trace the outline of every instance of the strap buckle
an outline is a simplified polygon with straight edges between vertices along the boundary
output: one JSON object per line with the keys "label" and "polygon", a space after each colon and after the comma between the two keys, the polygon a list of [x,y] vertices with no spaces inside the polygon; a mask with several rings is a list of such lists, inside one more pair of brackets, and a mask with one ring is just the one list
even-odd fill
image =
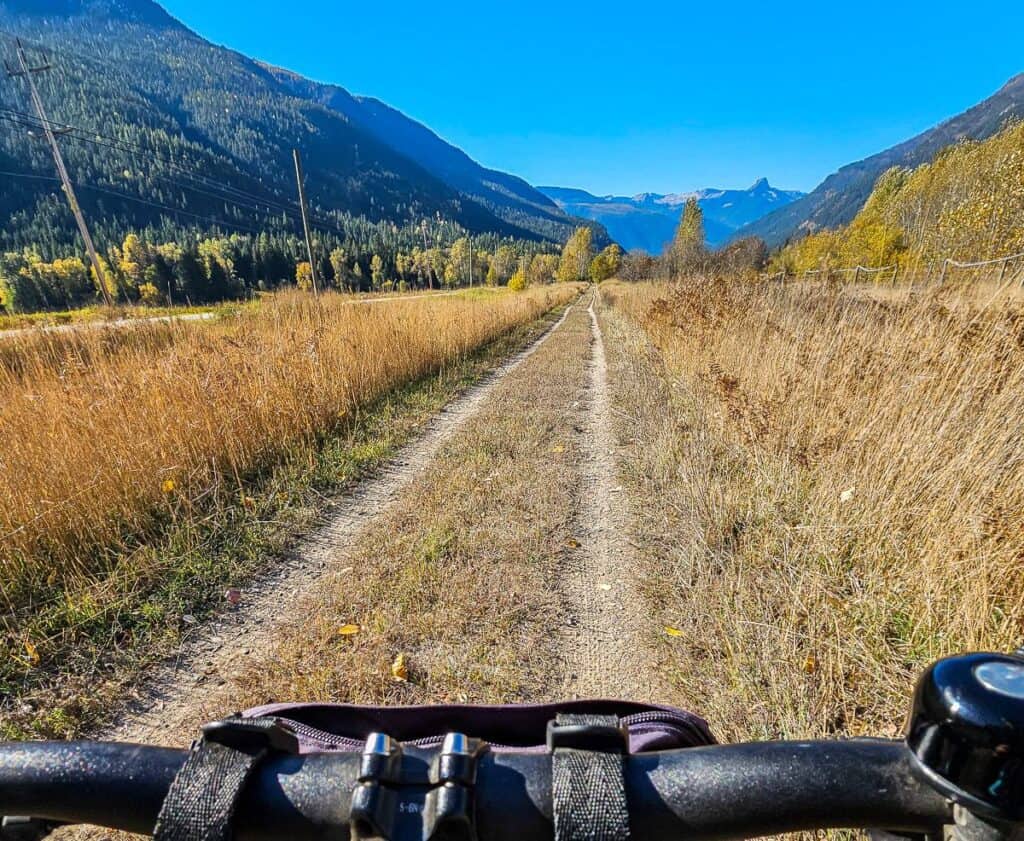
{"label": "strap buckle", "polygon": [[194,743],[187,759],[176,775],[163,802],[153,833],[155,841],[184,841],[188,839],[207,839],[211,841],[230,841],[233,816],[244,787],[251,773],[270,752],[299,753],[299,743],[297,735],[276,718],[243,719],[240,715],[205,725],[202,729],[203,736]]}
{"label": "strap buckle", "polygon": [[277,718],[266,717],[246,719],[239,716],[232,716],[225,719],[209,723],[202,727],[203,740],[248,753],[256,753],[264,750],[295,754],[299,753],[299,740],[295,733]]}
{"label": "strap buckle", "polygon": [[629,745],[628,729],[617,717],[603,716],[559,715],[556,719],[550,720],[547,726],[546,740],[548,751],[553,752],[557,749],[567,749],[615,753],[627,753]]}

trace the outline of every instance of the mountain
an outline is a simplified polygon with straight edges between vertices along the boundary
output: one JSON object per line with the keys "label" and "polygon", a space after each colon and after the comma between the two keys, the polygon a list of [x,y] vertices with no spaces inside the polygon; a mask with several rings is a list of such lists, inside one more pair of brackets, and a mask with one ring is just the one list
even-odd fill
{"label": "mountain", "polygon": [[780,245],[795,234],[825,228],[832,228],[849,223],[866,202],[879,176],[893,166],[912,168],[931,161],[940,151],[962,140],[983,140],[995,134],[1010,121],[1024,118],[1024,74],[1018,74],[992,96],[968,110],[913,138],[866,159],[843,167],[828,177],[807,196],[740,229],[735,236],[760,236],[772,247]]}
{"label": "mountain", "polygon": [[343,115],[354,125],[371,134],[507,222],[556,239],[565,239],[567,215],[549,198],[519,177],[483,167],[458,148],[444,141],[428,128],[375,98],[353,95],[341,87],[313,82],[284,69],[267,66],[267,70],[285,86],[302,97],[318,102]]}
{"label": "mountain", "polygon": [[[968,263],[1019,254],[1024,250],[1024,190],[1020,190],[1024,171],[1024,122],[1016,122],[984,141],[958,144],[917,169],[892,168],[879,178],[870,197],[849,225],[794,238],[774,256],[775,267],[792,275],[827,266],[837,267],[898,265],[903,271],[943,264],[946,258]],[[1012,260],[1002,266],[990,267],[1010,281],[1021,263]]]}
{"label": "mountain", "polygon": [[761,178],[746,190],[703,189],[692,193],[674,194],[643,193],[633,197],[613,196],[598,197],[580,189],[539,186],[540,191],[553,200],[568,213],[601,223],[615,240],[628,250],[639,249],[655,254],[660,253],[667,242],[671,240],[685,204],[689,198],[696,198],[704,214],[705,231],[709,245],[718,246],[730,239],[739,228],[804,196],[802,192],[781,190],[771,186],[766,178]]}
{"label": "mountain", "polygon": [[[37,77],[52,120],[83,128],[60,141],[83,203],[101,233],[115,236],[127,229],[214,222],[240,229],[259,229],[295,193],[292,147],[302,151],[310,201],[316,213],[349,230],[362,219],[369,223],[412,224],[423,218],[452,220],[469,231],[538,240],[563,240],[578,222],[519,178],[486,169],[418,123],[374,99],[353,96],[340,87],[315,83],[204,40],[150,0],[0,0],[0,30],[26,38],[33,62],[47,56],[54,69]],[[41,243],[46,247],[73,238],[73,222],[55,200],[53,184],[30,176],[52,176],[45,146],[22,129],[9,125],[31,110],[23,81],[12,80],[0,86],[0,107],[7,122],[0,134],[0,167],[23,174],[8,178],[0,195],[0,245],[6,248]],[[247,197],[226,203],[214,181]],[[0,51],[9,62],[15,59],[12,41],[0,37]],[[597,241],[608,241],[605,232],[597,227]]]}

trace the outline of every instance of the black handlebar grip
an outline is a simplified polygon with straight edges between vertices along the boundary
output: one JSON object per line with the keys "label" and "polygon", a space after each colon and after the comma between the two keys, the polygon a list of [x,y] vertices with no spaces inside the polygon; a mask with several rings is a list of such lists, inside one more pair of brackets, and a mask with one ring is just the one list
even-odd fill
{"label": "black handlebar grip", "polygon": [[184,750],[112,743],[86,742],[28,742],[3,745],[0,759],[0,814],[23,815],[63,822],[111,826],[141,834],[151,834],[162,803],[175,776],[188,755]]}

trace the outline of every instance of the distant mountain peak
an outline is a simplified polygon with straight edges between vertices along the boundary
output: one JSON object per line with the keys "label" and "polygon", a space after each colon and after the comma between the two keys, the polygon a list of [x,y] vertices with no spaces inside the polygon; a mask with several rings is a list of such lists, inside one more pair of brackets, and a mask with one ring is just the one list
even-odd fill
{"label": "distant mountain peak", "polygon": [[718,245],[729,239],[738,228],[803,196],[801,192],[780,190],[771,186],[766,178],[760,178],[747,190],[708,188],[682,193],[667,194],[647,192],[630,197],[614,196],[596,196],[579,189],[547,187],[538,188],[567,212],[602,223],[619,243],[628,250],[637,248],[659,254],[667,241],[671,239],[686,202],[691,199],[697,200],[704,214],[705,230],[709,244]]}

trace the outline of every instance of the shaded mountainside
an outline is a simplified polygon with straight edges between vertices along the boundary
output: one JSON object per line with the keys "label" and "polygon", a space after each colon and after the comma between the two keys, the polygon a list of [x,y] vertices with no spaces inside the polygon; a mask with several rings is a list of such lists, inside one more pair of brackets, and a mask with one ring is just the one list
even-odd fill
{"label": "shaded mountainside", "polygon": [[478,202],[506,222],[557,239],[565,239],[574,221],[552,200],[519,177],[483,167],[458,148],[446,142],[428,128],[375,98],[354,95],[339,86],[317,83],[283,69],[267,66],[267,70],[287,87],[304,98],[318,102],[342,114],[355,125],[387,144],[466,196]]}
{"label": "shaded mountainside", "polygon": [[[0,51],[9,61],[15,59],[11,33],[48,48],[53,70],[37,78],[52,120],[102,133],[102,144],[74,135],[62,141],[68,164],[99,235],[114,238],[128,229],[221,224],[235,230],[263,228],[274,215],[274,202],[293,201],[295,188],[291,151],[296,145],[303,153],[311,203],[337,225],[351,226],[354,219],[403,225],[425,217],[450,219],[471,232],[554,240],[565,238],[576,222],[519,179],[483,169],[425,128],[375,101],[353,98],[339,88],[318,85],[276,70],[200,38],[149,0],[0,0]],[[5,121],[0,137],[0,166],[23,175],[5,176],[0,201],[2,248],[38,244],[48,251],[74,239],[73,224],[51,181],[23,177],[54,175],[46,147],[22,128]],[[223,182],[271,204],[261,212],[226,202],[216,194],[196,188],[195,174]],[[10,79],[0,86],[0,108],[31,112],[24,82]],[[145,155],[122,143],[134,144],[152,153]],[[347,100],[360,107],[340,107]]]}
{"label": "shaded mountainside", "polygon": [[696,198],[703,211],[705,231],[709,245],[718,246],[729,240],[740,227],[802,197],[804,193],[776,189],[763,178],[746,190],[705,189],[693,193],[675,194],[644,193],[633,197],[615,196],[598,197],[580,189],[551,187],[538,188],[568,213],[596,221],[604,225],[611,236],[628,250],[639,249],[658,255],[672,238],[687,199]]}
{"label": "shaded mountainside", "polygon": [[912,168],[931,161],[938,152],[952,144],[966,139],[982,140],[992,136],[1012,120],[1024,118],[1024,73],[1014,77],[994,95],[968,110],[913,138],[869,158],[843,167],[805,197],[741,229],[735,236],[760,236],[772,247],[780,245],[795,234],[848,224],[863,207],[880,175],[893,166]]}

